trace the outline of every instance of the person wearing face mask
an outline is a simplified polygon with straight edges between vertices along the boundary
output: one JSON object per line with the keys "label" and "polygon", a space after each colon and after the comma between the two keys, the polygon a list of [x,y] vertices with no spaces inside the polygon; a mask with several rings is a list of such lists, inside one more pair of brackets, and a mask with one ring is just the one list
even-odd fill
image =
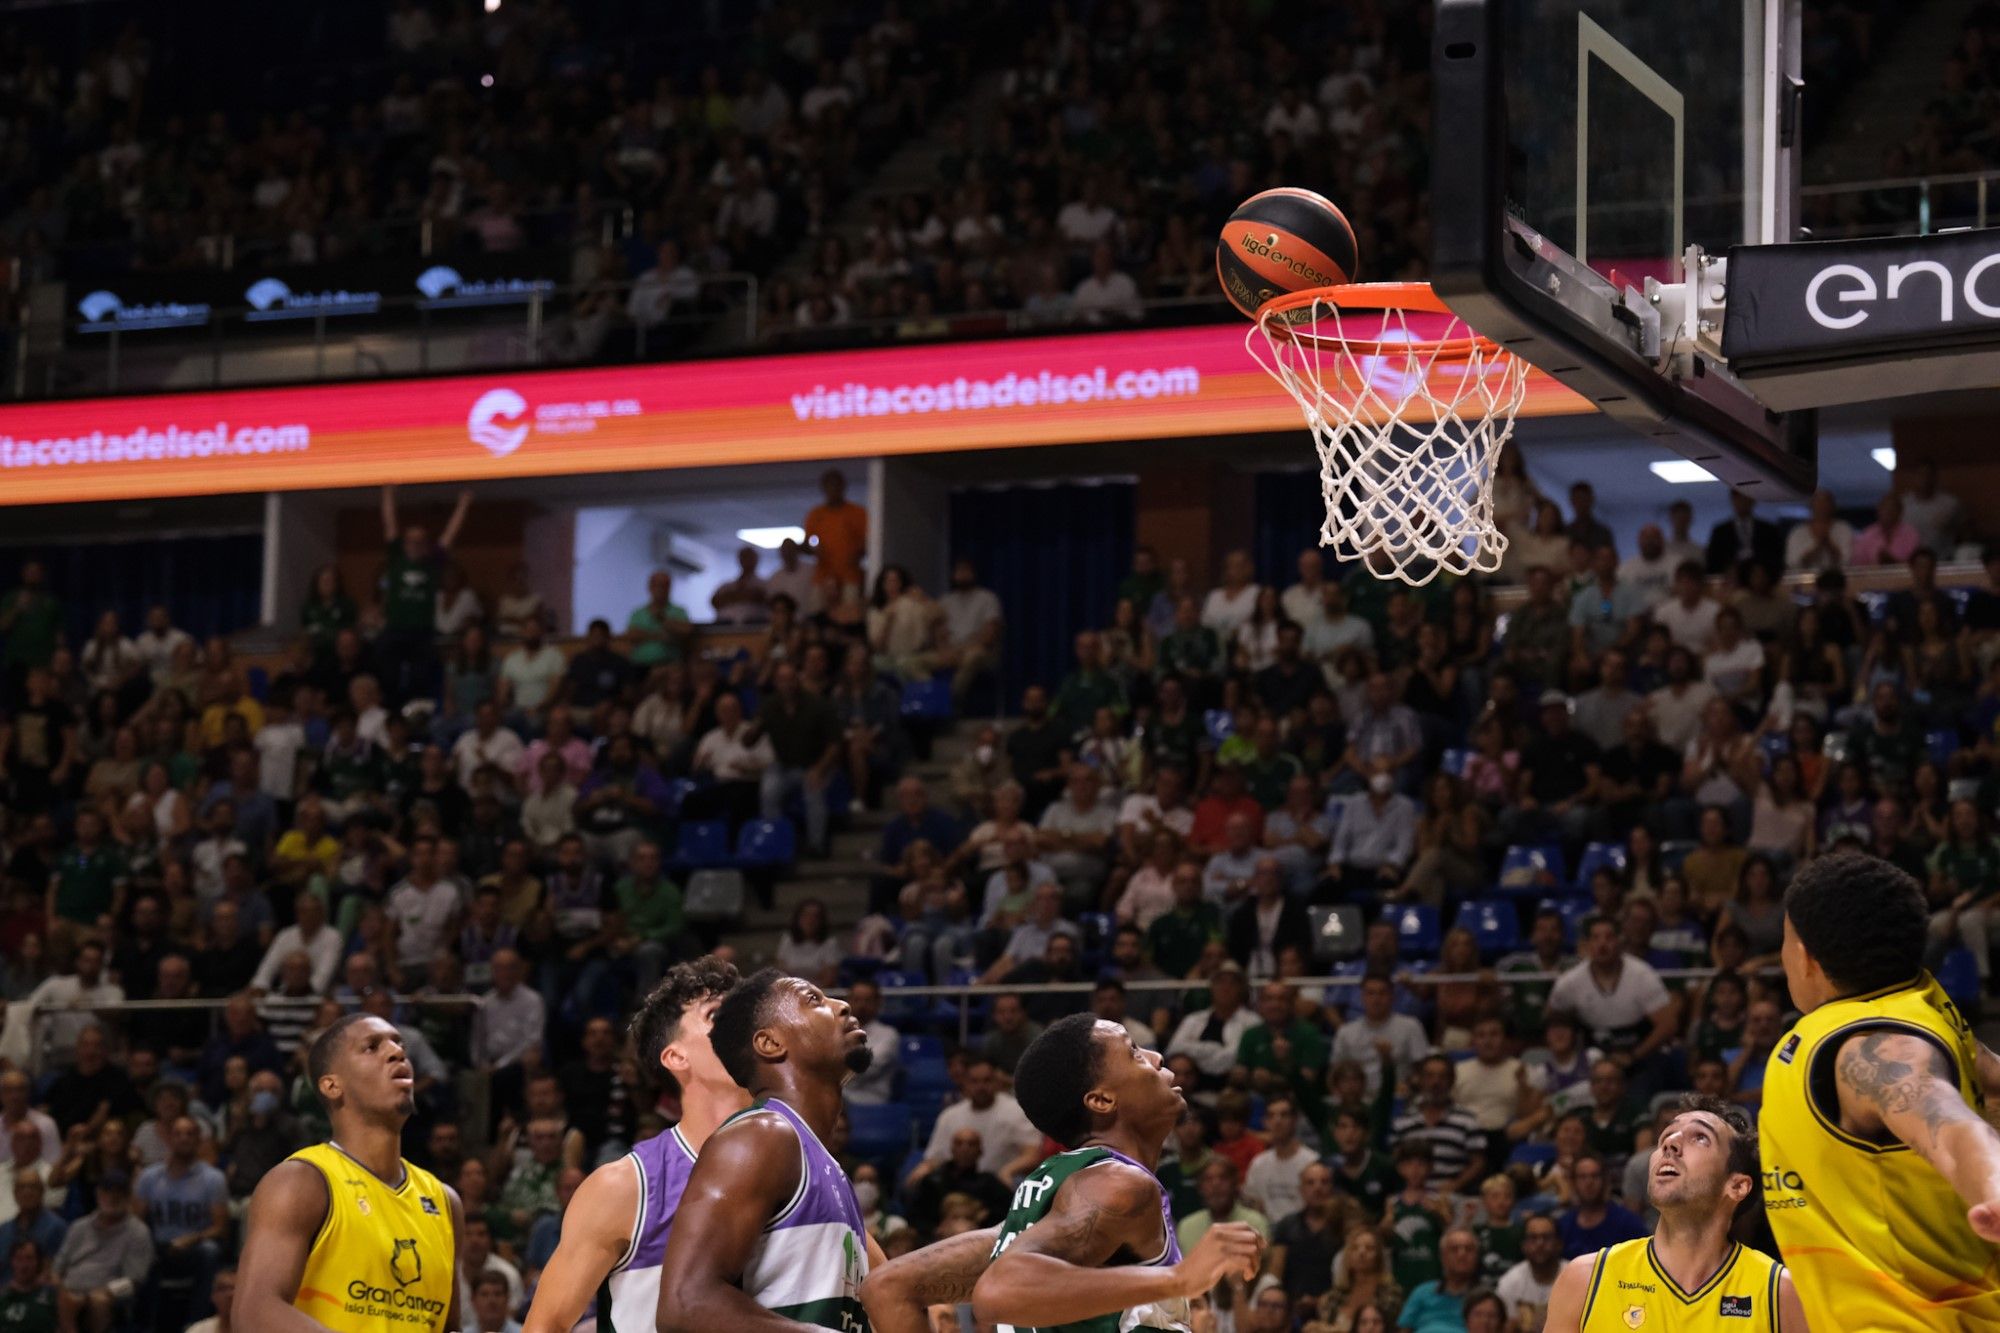
{"label": "person wearing face mask", "polygon": [[976,568],[970,560],[956,560],[951,573],[951,590],[937,600],[942,614],[944,642],[938,654],[938,666],[952,670],[952,696],[961,707],[972,686],[982,677],[990,676],[997,666],[1003,629],[1002,606],[996,594],[978,584]]}
{"label": "person wearing face mask", "polygon": [[994,791],[1001,785],[1013,779],[1007,756],[1001,747],[997,728],[987,724],[977,731],[974,745],[954,764],[948,781],[952,801],[976,822],[991,818]]}
{"label": "person wearing face mask", "polygon": [[911,1225],[904,1218],[888,1212],[884,1206],[880,1170],[872,1163],[862,1163],[853,1170],[851,1177],[854,1195],[867,1231],[880,1243],[886,1242],[889,1236],[899,1231],[908,1230]]}
{"label": "person wearing face mask", "polygon": [[1325,878],[1337,886],[1344,884],[1364,885],[1371,880],[1386,888],[1400,882],[1413,854],[1416,828],[1416,810],[1412,800],[1396,791],[1393,774],[1380,770],[1369,777],[1367,799],[1349,802],[1328,849]]}

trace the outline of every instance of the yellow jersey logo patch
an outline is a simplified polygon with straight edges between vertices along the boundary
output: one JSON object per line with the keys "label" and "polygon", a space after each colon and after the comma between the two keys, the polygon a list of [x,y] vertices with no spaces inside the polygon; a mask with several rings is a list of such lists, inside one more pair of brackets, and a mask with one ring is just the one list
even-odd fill
{"label": "yellow jersey logo patch", "polygon": [[1646,1311],[1644,1307],[1639,1305],[1627,1306],[1622,1317],[1628,1328],[1637,1329],[1644,1325],[1646,1318]]}
{"label": "yellow jersey logo patch", "polygon": [[398,1283],[406,1287],[422,1278],[422,1265],[415,1238],[399,1238],[394,1241],[394,1248],[390,1262],[391,1273]]}

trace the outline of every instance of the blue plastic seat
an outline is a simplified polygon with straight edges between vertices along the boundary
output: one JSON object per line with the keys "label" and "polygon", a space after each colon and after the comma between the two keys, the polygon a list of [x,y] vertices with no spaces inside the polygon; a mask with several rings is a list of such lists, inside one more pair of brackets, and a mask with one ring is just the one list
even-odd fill
{"label": "blue plastic seat", "polygon": [[1482,957],[1489,959],[1519,947],[1519,915],[1512,903],[1503,899],[1474,899],[1462,903],[1455,920],[1455,927],[1470,930],[1475,935]]}
{"label": "blue plastic seat", "polygon": [[1574,946],[1583,921],[1596,913],[1594,900],[1587,898],[1567,897],[1563,898],[1543,898],[1538,905],[1538,911],[1553,910],[1562,918],[1566,945]]}
{"label": "blue plastic seat", "polygon": [[781,867],[791,866],[797,859],[796,833],[791,820],[781,818],[773,820],[757,819],[747,821],[739,832],[736,853],[737,863],[746,868]]}
{"label": "blue plastic seat", "polygon": [[262,666],[252,665],[246,670],[247,687],[252,697],[260,703],[266,702],[269,696],[270,682],[269,672]]}
{"label": "blue plastic seat", "polygon": [[1557,1155],[1557,1149],[1553,1143],[1530,1142],[1518,1143],[1509,1154],[1508,1165],[1520,1165],[1532,1168],[1554,1162]]}
{"label": "blue plastic seat", "polygon": [[907,1035],[900,1038],[899,1053],[900,1062],[907,1070],[929,1061],[935,1061],[941,1065],[945,1059],[944,1045],[940,1038],[928,1035]]}
{"label": "blue plastic seat", "polygon": [[1627,850],[1619,844],[1606,842],[1592,842],[1586,846],[1580,858],[1574,882],[1576,887],[1588,891],[1593,877],[1599,870],[1608,868],[1622,874],[1626,868],[1628,861]]}
{"label": "blue plastic seat", "polygon": [[1953,754],[1959,749],[1960,743],[1958,733],[1952,729],[1941,729],[1927,733],[1926,740],[1929,756],[1932,761],[1941,767],[1945,766]]}
{"label": "blue plastic seat", "polygon": [[727,820],[684,821],[679,827],[675,858],[676,866],[688,868],[722,867],[730,863]]}
{"label": "blue plastic seat", "polygon": [[662,813],[668,818],[677,818],[687,795],[696,790],[698,784],[691,779],[680,778],[669,781],[666,785],[666,796],[665,807]]}
{"label": "blue plastic seat", "polygon": [[1565,881],[1565,858],[1559,845],[1516,845],[1508,847],[1503,855],[1497,884],[1502,891],[1517,893],[1540,892]]}
{"label": "blue plastic seat", "polygon": [[904,682],[901,688],[901,715],[907,720],[931,722],[951,721],[955,714],[949,677],[932,677],[927,679]]}
{"label": "blue plastic seat", "polygon": [[1670,874],[1678,874],[1688,855],[1700,845],[1695,840],[1683,839],[1675,839],[1662,842],[1660,846],[1660,855],[1663,872]]}
{"label": "blue plastic seat", "polygon": [[1219,744],[1233,734],[1233,717],[1227,709],[1210,709],[1205,712],[1203,716],[1206,733],[1212,743]]}
{"label": "blue plastic seat", "polygon": [[1307,913],[1312,929],[1314,958],[1322,962],[1352,958],[1358,955],[1364,946],[1365,929],[1360,907],[1352,904],[1308,906]]}
{"label": "blue plastic seat", "polygon": [[849,1149],[858,1156],[870,1158],[884,1158],[906,1152],[911,1144],[913,1125],[912,1110],[906,1105],[892,1103],[876,1105],[849,1103],[846,1108],[849,1131]]}
{"label": "blue plastic seat", "polygon": [[1453,777],[1463,777],[1472,752],[1465,749],[1446,749],[1441,756],[1440,769]]}
{"label": "blue plastic seat", "polygon": [[1396,928],[1400,955],[1405,958],[1429,958],[1437,953],[1441,943],[1440,921],[1437,909],[1423,904],[1413,904],[1390,908],[1384,915]]}
{"label": "blue plastic seat", "polygon": [[1976,1010],[1981,994],[1981,985],[1975,958],[1969,949],[1959,946],[1946,953],[1937,969],[1936,976],[1940,986],[1962,1011]]}

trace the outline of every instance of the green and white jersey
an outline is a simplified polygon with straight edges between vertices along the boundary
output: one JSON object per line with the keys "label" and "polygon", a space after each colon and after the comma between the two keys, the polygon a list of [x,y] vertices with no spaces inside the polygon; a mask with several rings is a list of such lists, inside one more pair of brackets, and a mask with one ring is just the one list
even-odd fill
{"label": "green and white jersey", "polygon": [[[1152,1174],[1141,1164],[1107,1147],[1091,1146],[1057,1154],[1024,1177],[1015,1192],[995,1246],[994,1258],[1006,1250],[1019,1236],[1048,1213],[1061,1186],[1079,1172],[1107,1162],[1121,1162]],[[999,1324],[995,1333],[1128,1333],[1132,1330],[1154,1329],[1190,1333],[1191,1315],[1187,1298],[1177,1298],[1124,1311],[1060,1324],[1031,1327]],[[1165,1187],[1160,1187],[1163,1245],[1158,1255],[1142,1262],[1147,1266],[1168,1267],[1179,1263],[1182,1257]]]}

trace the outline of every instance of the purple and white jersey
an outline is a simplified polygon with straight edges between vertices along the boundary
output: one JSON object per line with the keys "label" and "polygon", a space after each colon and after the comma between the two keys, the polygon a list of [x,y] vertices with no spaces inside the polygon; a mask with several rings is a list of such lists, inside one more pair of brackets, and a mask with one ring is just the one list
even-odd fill
{"label": "purple and white jersey", "polygon": [[795,1110],[769,1097],[741,1115],[773,1111],[789,1122],[799,1143],[801,1166],[798,1186],[790,1200],[765,1227],[749,1257],[742,1278],[743,1291],[763,1307],[802,1324],[857,1333],[865,1333],[869,1326],[857,1293],[868,1268],[865,1227],[849,1181],[841,1167]]}
{"label": "purple and white jersey", "polygon": [[627,1250],[608,1275],[598,1294],[597,1314],[599,1333],[653,1333],[657,1325],[661,1265],[675,1214],[697,1158],[676,1127],[638,1144],[625,1160],[639,1173],[638,1200]]}

